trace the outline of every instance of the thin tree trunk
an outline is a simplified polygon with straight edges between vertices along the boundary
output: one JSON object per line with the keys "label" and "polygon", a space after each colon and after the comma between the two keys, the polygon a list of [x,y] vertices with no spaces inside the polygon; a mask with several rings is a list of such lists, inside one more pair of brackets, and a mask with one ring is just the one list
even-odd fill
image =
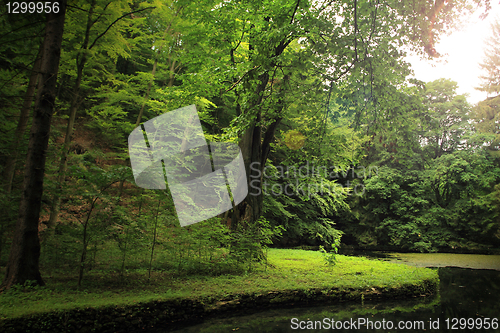
{"label": "thin tree trunk", "polygon": [[64,144],[58,170],[58,176],[56,189],[52,199],[49,220],[47,224],[47,229],[49,236],[53,235],[58,218],[60,209],[62,185],[64,181],[67,165],[67,158],[69,153],[69,149],[73,132],[77,109],[80,103],[80,97],[79,97],[82,78],[83,78],[83,72],[87,59],[87,52],[92,24],[93,11],[95,7],[96,0],[93,0],[89,10],[85,37],[82,46],[82,51],[80,60],[77,56],[77,76],[73,90],[73,97],[70,106],[70,114],[66,132]]}
{"label": "thin tree trunk", "polygon": [[33,117],[25,169],[25,175],[19,213],[6,271],[6,276],[0,288],[7,289],[16,284],[23,284],[29,280],[41,285],[45,285],[39,270],[40,242],[38,232],[39,217],[40,213],[46,157],[46,152],[48,145],[51,123],[55,101],[57,76],[59,65],[66,7],[66,0],[59,1],[60,12],[47,14],[47,20],[45,32],[41,70],[41,80]]}
{"label": "thin tree trunk", "polygon": [[171,63],[170,69],[169,72],[169,80],[167,86],[169,88],[173,86],[174,81],[176,72],[181,69],[181,64],[179,64],[176,66],[175,67],[176,61],[174,58]]}
{"label": "thin tree trunk", "polygon": [[91,214],[95,206],[95,202],[97,201],[98,197],[97,197],[93,199],[92,199],[90,208],[83,226],[83,243],[81,256],[80,261],[79,273],[77,285],[77,288],[80,289],[83,278],[87,253],[88,239],[88,232],[87,234],[88,226]]}
{"label": "thin tree trunk", "polygon": [[122,258],[121,273],[120,275],[123,277],[124,273],[125,264],[127,252],[128,238],[128,228],[124,228],[125,237],[123,254]]}
{"label": "thin tree trunk", "polygon": [[[161,45],[156,53],[152,71],[152,77],[148,85],[144,99],[144,102],[142,103],[140,111],[136,120],[135,127],[139,126],[141,122],[146,102],[148,101],[151,88],[154,81],[155,76],[157,67],[158,59],[161,53],[162,47]],[[171,21],[165,30],[163,35],[162,40],[164,40],[171,27],[172,22]]]}
{"label": "thin tree trunk", "polygon": [[29,117],[29,112],[32,106],[33,97],[34,97],[41,65],[41,56],[43,48],[43,44],[41,44],[33,66],[24,100],[16,130],[14,134],[14,140],[9,149],[9,154],[5,166],[3,177],[5,184],[4,188],[7,194],[11,193],[13,177],[15,172],[15,168],[18,156],[18,148],[26,129]]}
{"label": "thin tree trunk", "polygon": [[[156,71],[158,59],[158,53],[157,55],[154,62],[152,72],[152,78],[148,84],[146,94],[144,98],[144,102],[142,103],[140,111],[136,120],[135,127],[139,126],[140,122],[141,122],[145,106],[146,103],[149,98],[150,90],[152,86],[154,79]],[[161,52],[161,46],[159,52],[157,53]]]}
{"label": "thin tree trunk", "polygon": [[158,216],[159,212],[160,202],[161,202],[160,197],[159,197],[157,210],[155,220],[154,231],[154,235],[153,240],[151,253],[149,267],[149,272],[148,279],[150,279],[151,275],[152,264],[154,252],[155,245],[156,241],[157,229]]}
{"label": "thin tree trunk", "polygon": [[[148,84],[147,90],[146,92],[144,101],[141,107],[140,111],[136,120],[135,127],[139,126],[141,122],[145,106],[146,103],[149,98],[150,91],[153,83],[156,71],[159,56],[160,56],[163,45],[161,45],[156,53],[152,71],[152,78]],[[171,28],[173,21],[178,14],[182,11],[183,7],[184,6],[180,6],[174,14],[172,19],[169,23],[164,32],[162,39],[162,41],[165,40],[165,39]]]}

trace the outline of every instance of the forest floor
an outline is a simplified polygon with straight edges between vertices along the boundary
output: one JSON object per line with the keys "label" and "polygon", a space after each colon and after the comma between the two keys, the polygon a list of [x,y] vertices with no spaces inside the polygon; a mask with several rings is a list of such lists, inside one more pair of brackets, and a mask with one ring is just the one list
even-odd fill
{"label": "forest floor", "polygon": [[[369,299],[422,296],[436,293],[439,282],[436,270],[357,257],[336,255],[336,264],[328,266],[320,251],[269,249],[268,264],[257,267],[249,272],[240,275],[200,276],[175,276],[154,271],[150,280],[146,271],[130,273],[123,277],[113,274],[92,271],[86,275],[84,287],[80,290],[75,289],[75,276],[45,276],[47,287],[15,288],[0,294],[0,329],[6,329],[32,321],[34,325],[50,326],[51,321],[60,321],[56,326],[60,328],[89,319],[83,313],[91,310],[93,322],[97,322],[96,311],[106,311],[112,317],[121,316],[133,320],[131,325],[143,325],[145,316],[158,312],[158,304],[171,304],[162,306],[163,320],[173,322],[180,320],[238,308],[249,308],[275,306],[279,303],[286,305],[307,304],[317,301],[351,301],[362,302]],[[179,313],[178,306],[191,308]],[[162,320],[161,316],[155,315],[155,320]],[[120,325],[115,322],[113,330]]]}

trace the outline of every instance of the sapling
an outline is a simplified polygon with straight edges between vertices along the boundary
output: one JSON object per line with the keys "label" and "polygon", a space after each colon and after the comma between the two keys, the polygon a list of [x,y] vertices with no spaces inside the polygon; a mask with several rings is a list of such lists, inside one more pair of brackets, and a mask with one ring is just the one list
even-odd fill
{"label": "sapling", "polygon": [[153,258],[156,241],[157,231],[157,226],[159,211],[161,200],[161,196],[159,195],[158,199],[158,203],[156,212],[154,228],[153,240],[149,265],[148,279],[150,279],[151,275],[151,271]]}

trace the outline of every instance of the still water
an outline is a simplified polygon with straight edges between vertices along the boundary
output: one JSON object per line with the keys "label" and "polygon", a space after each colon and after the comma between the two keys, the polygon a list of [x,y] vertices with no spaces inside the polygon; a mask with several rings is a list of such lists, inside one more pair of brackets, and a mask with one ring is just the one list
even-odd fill
{"label": "still water", "polygon": [[[408,300],[386,301],[375,303],[364,302],[302,308],[278,309],[247,315],[240,315],[227,318],[206,320],[204,323],[176,330],[175,332],[250,332],[254,333],[263,332],[275,333],[304,331],[309,332],[324,332],[328,331],[351,332],[500,332],[500,271],[492,270],[451,267],[439,267],[440,287],[439,295],[435,297],[419,297]],[[417,260],[415,265],[422,265]]]}

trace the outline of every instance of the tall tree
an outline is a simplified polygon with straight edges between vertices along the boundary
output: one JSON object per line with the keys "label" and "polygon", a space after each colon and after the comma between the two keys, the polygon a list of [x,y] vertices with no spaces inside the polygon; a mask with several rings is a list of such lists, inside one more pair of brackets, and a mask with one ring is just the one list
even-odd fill
{"label": "tall tree", "polygon": [[[96,54],[94,47],[101,46],[108,36],[112,34],[111,28],[121,29],[117,26],[123,25],[130,15],[139,12],[153,8],[154,7],[146,7],[131,12],[126,4],[124,9],[122,2],[117,2],[114,4],[110,2],[103,2],[95,0],[90,0],[87,17],[81,22],[82,19],[79,14],[70,21],[75,31],[71,32],[77,35],[77,40],[84,38],[76,54],[70,52],[70,55],[74,57],[76,61],[76,76],[71,94],[72,96],[69,109],[69,117],[61,157],[59,162],[57,188],[53,195],[48,224],[49,231],[53,232],[58,219],[60,209],[61,193],[66,172],[68,155],[72,138],[77,111],[84,98],[81,91],[82,82],[84,79],[84,72],[89,62]],[[115,54],[126,55],[126,46],[121,45],[123,42],[121,33],[114,31],[115,37],[107,40],[113,39],[114,50],[112,52]],[[75,32],[82,29],[81,36]],[[111,52],[106,50],[109,56]]]}
{"label": "tall tree", "polygon": [[28,86],[24,97],[24,101],[20,112],[17,126],[14,135],[14,140],[10,147],[10,153],[7,159],[2,179],[4,182],[4,188],[7,193],[11,193],[12,185],[15,168],[18,157],[19,147],[21,139],[25,132],[28,122],[29,116],[29,112],[32,108],[32,104],[35,93],[40,70],[41,58],[40,52],[42,49],[43,45],[40,45],[39,53],[37,54],[29,80]]}
{"label": "tall tree", "polygon": [[48,225],[49,230],[53,232],[55,226],[58,218],[60,207],[60,193],[63,181],[65,177],[68,152],[72,134],[78,106],[81,102],[80,97],[80,88],[83,76],[83,71],[87,61],[87,53],[89,48],[90,38],[90,32],[91,28],[95,22],[93,22],[93,17],[96,4],[96,0],[92,0],[89,8],[83,42],[80,49],[81,52],[76,55],[76,70],[77,74],[72,93],[73,96],[71,100],[68,124],[67,126],[65,138],[58,170],[58,182],[57,189],[52,199],[50,214]]}
{"label": "tall tree", "polygon": [[45,14],[35,13],[28,15],[0,15],[0,24],[1,28],[0,39],[0,121],[1,125],[0,138],[0,209],[3,213],[0,217],[0,254],[4,250],[5,240],[8,233],[9,239],[16,223],[17,207],[22,187],[22,180],[21,176],[27,149],[27,142],[32,106],[37,83],[44,30],[46,19]]}
{"label": "tall tree", "polygon": [[5,278],[2,283],[1,288],[9,288],[15,284],[22,284],[28,280],[35,281],[40,285],[44,285],[39,269],[40,241],[39,243],[38,227],[42,196],[46,156],[50,130],[56,95],[56,83],[60,57],[66,7],[66,0],[55,2],[59,10],[56,12],[52,11],[47,15],[41,67],[41,78],[31,130],[27,158],[25,166],[25,176],[21,201],[19,211],[19,215],[10,252]]}
{"label": "tall tree", "polygon": [[500,21],[496,20],[491,26],[491,36],[486,40],[485,60],[480,64],[480,68],[484,71],[484,75],[480,76],[482,83],[478,89],[478,90],[487,92],[489,94],[497,95],[500,91]]}
{"label": "tall tree", "polygon": [[500,21],[496,20],[491,26],[491,35],[486,43],[487,48],[485,52],[485,59],[480,65],[484,75],[480,76],[482,83],[478,90],[487,92],[490,97],[483,101],[479,102],[473,111],[473,117],[475,121],[476,127],[480,137],[479,141],[486,142],[488,152],[497,158],[500,157],[500,128],[499,124],[500,120],[500,31]]}
{"label": "tall tree", "polygon": [[427,109],[421,119],[423,133],[421,135],[422,143],[428,147],[431,151],[431,158],[438,158],[444,153],[450,153],[461,147],[464,143],[462,138],[470,126],[468,122],[470,107],[467,102],[465,95],[457,95],[456,90],[458,87],[457,83],[448,79],[439,79],[426,84],[425,96],[427,101],[426,105]]}
{"label": "tall tree", "polygon": [[475,145],[481,146],[485,144],[488,152],[492,155],[498,158],[500,157],[500,95],[489,97],[485,100],[480,102],[473,108],[472,117],[474,120],[477,133]]}

